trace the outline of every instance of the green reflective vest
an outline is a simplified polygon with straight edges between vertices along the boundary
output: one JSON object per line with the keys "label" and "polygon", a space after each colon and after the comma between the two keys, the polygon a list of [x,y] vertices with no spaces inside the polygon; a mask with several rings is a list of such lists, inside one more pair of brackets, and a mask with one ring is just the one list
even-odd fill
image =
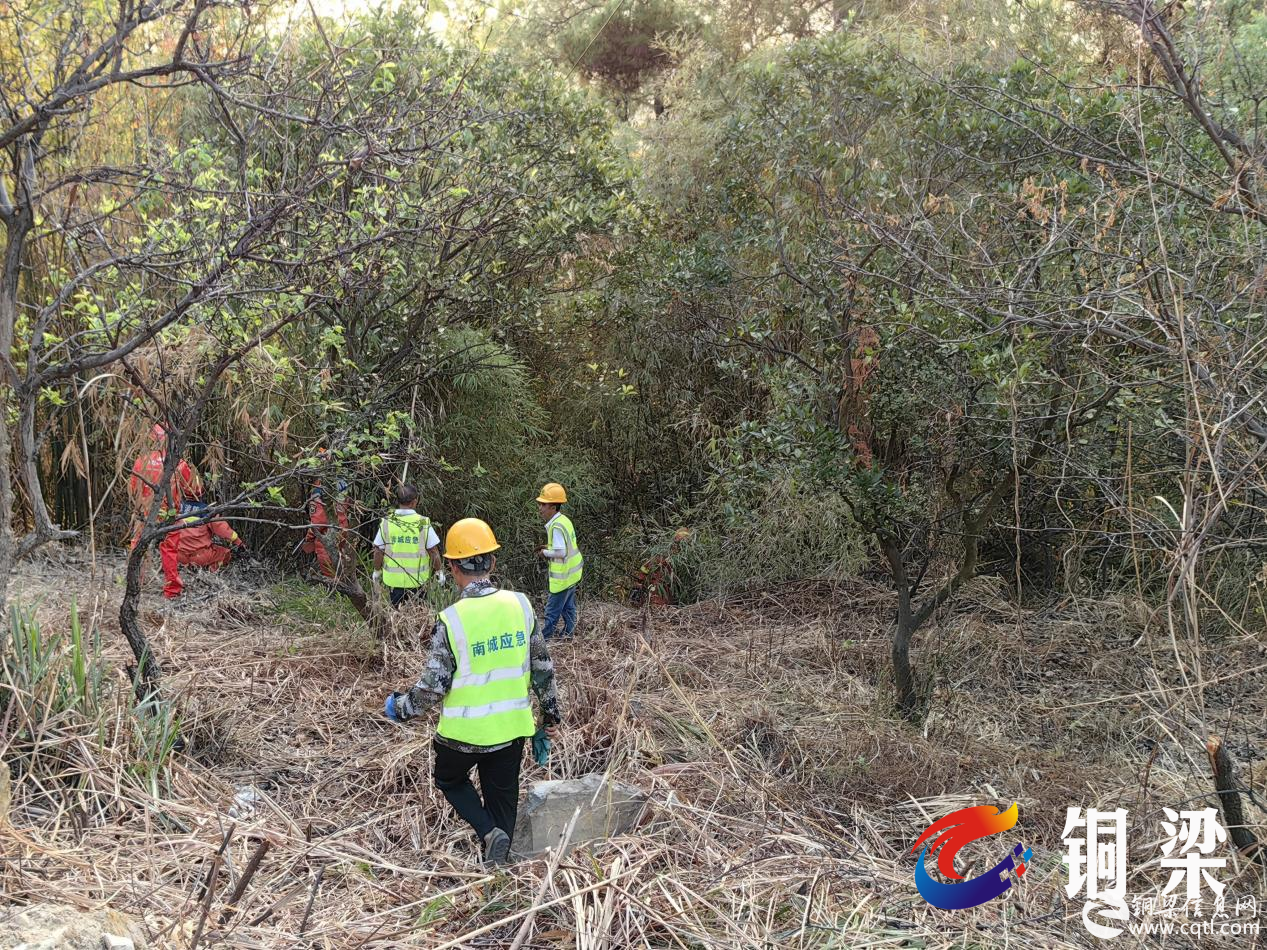
{"label": "green reflective vest", "polygon": [[575,530],[569,518],[560,512],[553,517],[546,525],[547,539],[547,547],[553,547],[553,536],[554,528],[561,528],[564,536],[566,552],[563,560],[549,560],[549,589],[552,594],[563,591],[575,585],[581,580],[583,569],[583,557],[577,545]]}
{"label": "green reflective vest", "polygon": [[430,560],[425,547],[430,524],[429,519],[416,513],[404,515],[394,513],[383,520],[380,527],[384,548],[382,579],[384,586],[391,588],[417,588],[427,581],[432,574]]}
{"label": "green reflective vest", "polygon": [[536,729],[529,696],[531,674],[530,640],[535,624],[535,613],[525,594],[500,590],[481,596],[463,598],[441,613],[456,666],[452,687],[444,698],[437,733],[448,740],[479,746],[491,746],[533,735]]}

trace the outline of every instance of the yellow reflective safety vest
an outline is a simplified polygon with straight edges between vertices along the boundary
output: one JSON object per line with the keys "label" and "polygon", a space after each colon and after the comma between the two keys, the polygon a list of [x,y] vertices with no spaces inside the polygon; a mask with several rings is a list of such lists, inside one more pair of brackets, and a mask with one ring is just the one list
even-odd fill
{"label": "yellow reflective safety vest", "polygon": [[452,687],[444,698],[437,733],[452,741],[480,746],[492,746],[533,735],[536,729],[529,694],[531,676],[530,641],[536,618],[528,598],[522,593],[499,590],[484,595],[463,598],[441,613],[456,666]]}
{"label": "yellow reflective safety vest", "polygon": [[551,593],[561,592],[577,584],[581,579],[583,571],[583,557],[577,545],[575,530],[569,518],[560,511],[546,525],[547,547],[553,548],[553,532],[556,527],[562,530],[565,542],[565,555],[562,560],[549,560],[549,589]]}
{"label": "yellow reflective safety vest", "polygon": [[391,588],[418,588],[431,577],[431,564],[425,546],[430,525],[429,519],[415,512],[408,514],[395,513],[382,520],[380,530],[384,545],[382,580],[384,586]]}

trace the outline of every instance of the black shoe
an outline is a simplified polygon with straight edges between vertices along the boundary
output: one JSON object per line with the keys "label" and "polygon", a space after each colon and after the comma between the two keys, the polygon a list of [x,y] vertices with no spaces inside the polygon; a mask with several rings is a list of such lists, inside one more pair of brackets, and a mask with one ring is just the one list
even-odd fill
{"label": "black shoe", "polygon": [[503,829],[496,827],[483,837],[484,853],[483,857],[485,865],[498,865],[506,863],[509,854],[511,839]]}

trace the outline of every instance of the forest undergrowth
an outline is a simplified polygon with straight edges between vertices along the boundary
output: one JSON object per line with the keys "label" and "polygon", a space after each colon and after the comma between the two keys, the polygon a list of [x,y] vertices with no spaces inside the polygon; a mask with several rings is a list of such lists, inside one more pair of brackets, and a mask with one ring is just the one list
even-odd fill
{"label": "forest undergrowth", "polygon": [[[398,727],[381,718],[381,697],[416,676],[426,612],[399,615],[392,641],[376,646],[337,599],[260,572],[195,578],[182,607],[168,607],[151,587],[143,604],[184,751],[148,744],[132,722],[126,651],[115,625],[119,564],[101,560],[89,585],[87,562],[30,564],[14,585],[44,632],[65,629],[75,599],[84,629],[101,637],[104,703],[93,718],[59,706],[40,685],[17,693],[0,726],[0,755],[15,775],[12,826],[1,831],[0,891],[7,902],[110,906],[142,920],[155,946],[687,947],[1090,946],[1091,939],[1064,897],[1062,828],[1067,806],[1132,809],[1133,892],[1157,891],[1166,881],[1151,856],[1162,802],[1197,800],[1211,792],[1203,738],[1219,732],[1260,791],[1253,760],[1267,744],[1267,685],[1238,674],[1263,666],[1262,647],[1234,638],[1205,649],[1205,704],[1226,718],[1204,723],[1186,718],[1185,687],[1154,672],[1176,667],[1169,645],[1131,601],[1061,602],[1019,612],[982,578],[921,646],[933,689],[922,721],[913,727],[892,713],[886,663],[891,596],[867,584],[799,584],[729,599],[647,611],[585,601],[578,640],[554,650],[567,729],[546,770],[529,765],[524,782],[602,772],[646,789],[653,805],[637,832],[554,859],[524,861],[493,874],[478,866],[473,841],[430,784],[430,727]],[[926,825],[957,807],[1020,803],[1017,836],[1035,852],[1028,875],[1005,899],[952,916],[927,905],[916,892],[910,847]],[[961,853],[976,874],[997,858],[980,843]],[[1232,893],[1251,890],[1252,868],[1233,868],[1225,878]],[[1171,936],[1166,946],[1212,946],[1218,939]]]}

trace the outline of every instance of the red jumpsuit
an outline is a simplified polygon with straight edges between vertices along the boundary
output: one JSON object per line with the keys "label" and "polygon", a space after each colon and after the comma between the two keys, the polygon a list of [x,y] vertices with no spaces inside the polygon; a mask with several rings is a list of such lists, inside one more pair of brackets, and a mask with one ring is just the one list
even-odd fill
{"label": "red jumpsuit", "polygon": [[640,566],[634,575],[635,585],[632,600],[635,606],[640,606],[649,596],[650,604],[659,606],[670,604],[669,600],[672,576],[672,567],[668,558],[661,554],[657,554]]}
{"label": "red jumpsuit", "polygon": [[[303,552],[315,555],[320,573],[327,578],[336,578],[336,568],[322,539],[328,532],[330,523],[320,482],[318,482],[309,498],[308,504],[310,525],[302,546]],[[341,559],[345,556],[347,544],[345,532],[349,530],[348,501],[341,497],[335,501],[334,508],[339,528],[336,540],[336,552]]]}
{"label": "red jumpsuit", "polygon": [[673,593],[673,560],[678,554],[681,543],[690,537],[689,529],[679,529],[675,534],[667,555],[658,553],[642,564],[633,576],[635,585],[631,594],[631,602],[638,607],[649,598],[651,604],[659,606],[671,604]]}
{"label": "red jumpsuit", "polygon": [[215,571],[231,561],[230,548],[238,548],[242,543],[238,536],[226,522],[216,520],[200,523],[196,515],[181,520],[190,523],[190,527],[182,528],[166,535],[159,547],[160,557],[166,581],[164,588],[164,596],[172,599],[181,595],[183,587],[178,568],[182,565],[202,567]]}
{"label": "red jumpsuit", "polygon": [[[157,449],[147,453],[142,453],[134,463],[129,481],[129,492],[136,516],[136,523],[130,547],[135,547],[138,540],[143,522],[153,497],[153,486],[160,481],[165,463],[165,452]],[[201,484],[196,472],[182,458],[174,472],[165,503],[159,514],[160,518],[177,512],[184,501],[200,497],[202,492]]]}

